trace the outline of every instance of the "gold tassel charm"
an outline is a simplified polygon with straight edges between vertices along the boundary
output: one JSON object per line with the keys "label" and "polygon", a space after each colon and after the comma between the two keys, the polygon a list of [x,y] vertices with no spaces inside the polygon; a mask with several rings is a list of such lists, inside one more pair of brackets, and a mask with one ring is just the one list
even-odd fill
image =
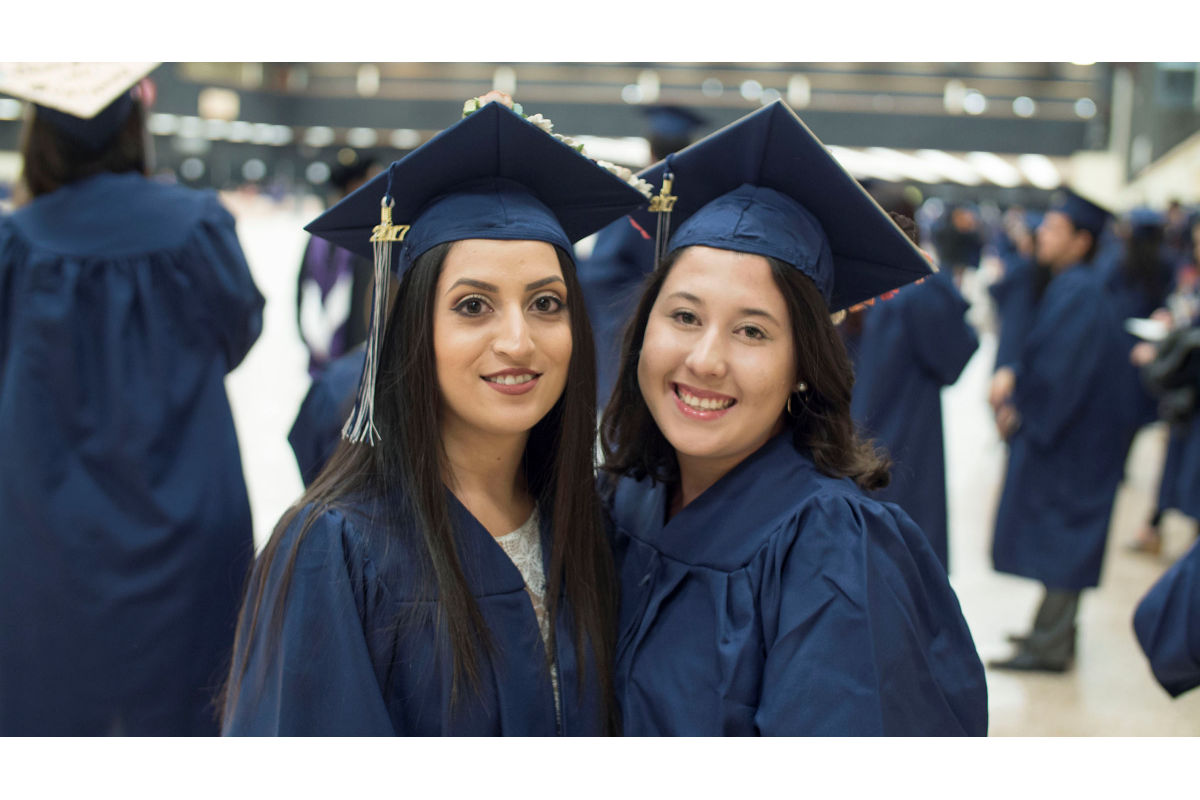
{"label": "gold tassel charm", "polygon": [[381,223],[373,229],[370,240],[373,244],[374,278],[371,324],[368,335],[364,366],[355,405],[342,431],[342,437],[354,443],[366,443],[373,447],[381,438],[373,420],[375,387],[381,352],[391,267],[391,247],[393,243],[403,242],[410,226],[392,224],[392,209],[394,202],[390,195],[385,195],[381,202]]}
{"label": "gold tassel charm", "polygon": [[673,209],[678,197],[672,194],[673,182],[673,173],[668,169],[664,173],[663,182],[659,193],[651,199],[648,210],[658,215],[655,242],[655,265],[660,264],[665,257],[670,235],[670,220]]}

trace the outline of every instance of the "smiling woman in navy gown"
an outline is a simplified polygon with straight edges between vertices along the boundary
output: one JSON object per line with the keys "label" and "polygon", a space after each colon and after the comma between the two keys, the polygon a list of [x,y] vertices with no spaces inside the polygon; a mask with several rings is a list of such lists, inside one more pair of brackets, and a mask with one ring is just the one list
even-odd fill
{"label": "smiling woman in navy gown", "polygon": [[[375,260],[376,301],[359,394],[338,451],[282,520],[256,563],[242,613],[224,709],[224,729],[228,734],[325,735],[596,735],[615,729],[610,673],[615,637],[615,578],[593,478],[595,371],[591,336],[571,255],[572,243],[645,202],[645,195],[507,106],[511,100],[500,94],[436,136],[309,224],[310,232]],[[403,276],[385,327],[383,308],[391,270]]]}
{"label": "smiling woman in navy gown", "polygon": [[850,414],[852,371],[829,314],[929,274],[926,259],[785,105],[776,102],[681,151],[642,174],[660,191],[650,208],[670,209],[673,235],[627,330],[618,382],[601,423],[622,594],[615,680],[627,735],[953,735],[986,733],[987,705],[983,670],[946,572],[921,531],[898,506],[872,500],[863,492],[887,483],[887,460],[856,436]]}

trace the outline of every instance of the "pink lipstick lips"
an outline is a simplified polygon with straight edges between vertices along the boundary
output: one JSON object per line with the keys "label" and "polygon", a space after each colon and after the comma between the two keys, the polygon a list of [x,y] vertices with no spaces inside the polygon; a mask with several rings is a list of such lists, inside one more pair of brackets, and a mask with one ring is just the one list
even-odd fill
{"label": "pink lipstick lips", "polygon": [[510,395],[520,395],[530,392],[537,384],[541,375],[533,370],[516,368],[504,370],[482,377],[486,384],[500,393]]}
{"label": "pink lipstick lips", "polygon": [[678,383],[671,383],[675,402],[680,411],[688,418],[704,421],[711,421],[724,416],[738,402],[733,397]]}

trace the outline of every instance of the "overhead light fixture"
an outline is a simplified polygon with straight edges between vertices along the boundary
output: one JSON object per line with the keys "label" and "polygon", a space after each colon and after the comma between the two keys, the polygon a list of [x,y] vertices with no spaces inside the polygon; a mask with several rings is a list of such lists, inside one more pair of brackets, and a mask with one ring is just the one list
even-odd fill
{"label": "overhead light fixture", "polygon": [[916,152],[915,157],[929,163],[951,181],[965,185],[976,186],[983,183],[984,179],[977,170],[961,159],[944,151],[933,149],[921,149]]}
{"label": "overhead light fixture", "polygon": [[1090,98],[1085,97],[1077,100],[1074,106],[1074,110],[1077,116],[1084,119],[1091,119],[1097,114],[1097,107],[1094,101]]}
{"label": "overhead light fixture", "polygon": [[511,96],[515,94],[517,83],[515,70],[507,66],[501,66],[494,69],[492,85],[493,90],[503,92]]}
{"label": "overhead light fixture", "polygon": [[1015,187],[1021,185],[1023,178],[1022,173],[1013,166],[992,152],[972,152],[967,154],[966,159],[973,166],[989,181],[1003,187]]}
{"label": "overhead light fixture", "polygon": [[304,143],[312,147],[326,147],[333,143],[335,136],[334,132],[331,128],[324,126],[315,126],[308,129],[304,135]]}
{"label": "overhead light fixture", "polygon": [[965,112],[971,115],[978,115],[982,114],[986,111],[988,103],[986,97],[980,92],[976,90],[967,91],[962,100],[962,107]]}
{"label": "overhead light fixture", "polygon": [[350,129],[347,133],[346,140],[351,147],[360,148],[369,148],[375,146],[378,140],[378,136],[377,131],[371,128],[359,127]]}
{"label": "overhead light fixture", "polygon": [[1026,96],[1019,96],[1013,100],[1012,106],[1014,114],[1021,117],[1026,118],[1032,117],[1036,111],[1036,104],[1034,100]]}
{"label": "overhead light fixture", "polygon": [[390,137],[390,142],[393,147],[406,150],[415,148],[421,143],[421,136],[417,131],[412,129],[403,128],[393,131]]}
{"label": "overhead light fixture", "polygon": [[805,108],[811,103],[811,84],[808,78],[804,75],[800,74],[795,74],[789,80],[787,90],[787,100],[788,104],[795,108]]}
{"label": "overhead light fixture", "polygon": [[356,76],[356,90],[359,95],[365,97],[373,97],[379,92],[381,75],[378,66],[371,64],[365,64],[359,67]]}
{"label": "overhead light fixture", "polygon": [[1062,178],[1052,161],[1043,154],[1025,154],[1018,157],[1017,162],[1018,166],[1032,184],[1042,189],[1049,190],[1055,189],[1062,184]]}
{"label": "overhead light fixture", "polygon": [[890,148],[882,147],[870,147],[865,151],[870,155],[878,159],[889,168],[902,174],[908,179],[924,183],[941,183],[944,179],[942,173],[930,164],[915,157]]}

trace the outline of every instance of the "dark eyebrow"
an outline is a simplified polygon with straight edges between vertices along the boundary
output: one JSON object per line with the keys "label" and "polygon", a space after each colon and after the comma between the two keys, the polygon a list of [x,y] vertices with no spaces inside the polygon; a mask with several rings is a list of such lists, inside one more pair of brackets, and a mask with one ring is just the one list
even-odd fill
{"label": "dark eyebrow", "polygon": [[668,296],[668,299],[676,297],[680,298],[697,305],[705,305],[699,297],[683,291],[677,291]]}
{"label": "dark eyebrow", "polygon": [[[454,283],[448,291],[462,285],[468,286],[485,291],[496,293],[500,291],[499,286],[481,281],[465,278],[461,278]],[[551,276],[525,285],[525,291],[532,291],[555,282],[566,283],[560,276]]]}
{"label": "dark eyebrow", "polygon": [[525,285],[525,291],[532,291],[555,282],[566,283],[560,276],[551,276]]}
{"label": "dark eyebrow", "polygon": [[[761,309],[747,307],[739,310],[740,316],[762,317],[778,325],[780,324],[773,315],[766,311]],[[679,298],[700,306],[704,305],[703,300],[696,296],[684,291],[677,291],[668,296],[668,299],[673,298]]]}
{"label": "dark eyebrow", "polygon": [[448,291],[452,290],[460,285],[465,285],[485,291],[489,291],[494,293],[499,292],[499,287],[485,282],[464,278],[461,278],[452,285]]}
{"label": "dark eyebrow", "polygon": [[739,310],[742,316],[747,316],[762,317],[778,325],[778,321],[768,312],[762,309],[748,308],[744,308]]}

